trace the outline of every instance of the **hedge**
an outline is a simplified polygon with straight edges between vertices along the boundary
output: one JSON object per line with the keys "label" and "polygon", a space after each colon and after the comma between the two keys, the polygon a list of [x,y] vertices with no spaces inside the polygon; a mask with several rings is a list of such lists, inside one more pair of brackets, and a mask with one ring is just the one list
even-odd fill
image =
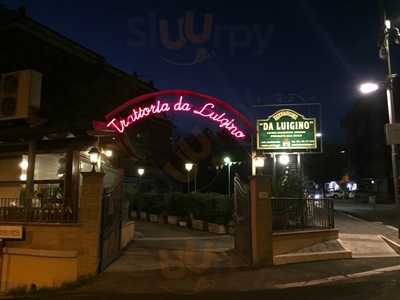
{"label": "hedge", "polygon": [[215,193],[194,193],[186,194],[178,192],[173,193],[164,194],[154,193],[141,193],[129,194],[131,210],[135,210],[155,214],[174,215],[180,217],[191,217],[195,219],[199,219],[205,221],[220,224],[226,224],[231,220],[232,212],[232,203],[227,199],[226,195]]}

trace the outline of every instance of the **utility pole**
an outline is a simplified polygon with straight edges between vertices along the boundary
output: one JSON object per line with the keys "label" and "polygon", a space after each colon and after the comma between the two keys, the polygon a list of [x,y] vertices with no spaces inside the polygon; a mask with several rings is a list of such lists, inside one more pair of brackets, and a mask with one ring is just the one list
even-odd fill
{"label": "utility pole", "polygon": [[[393,96],[393,79],[394,75],[392,71],[391,57],[390,48],[390,36],[392,29],[391,25],[391,21],[386,17],[386,13],[384,13],[384,27],[385,25],[384,33],[383,48],[384,46],[387,74],[386,91],[388,110],[389,120],[389,124],[393,124],[396,123],[396,120]],[[391,143],[391,158],[393,181],[394,194],[398,216],[398,224],[400,227],[400,211],[399,188],[398,179],[397,156],[397,145]],[[399,232],[399,238],[400,236],[400,229]]]}

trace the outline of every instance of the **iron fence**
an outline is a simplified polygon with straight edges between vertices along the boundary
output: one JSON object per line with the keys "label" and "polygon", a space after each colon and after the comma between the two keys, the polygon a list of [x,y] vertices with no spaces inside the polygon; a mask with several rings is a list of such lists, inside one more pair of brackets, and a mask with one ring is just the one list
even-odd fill
{"label": "iron fence", "polygon": [[76,221],[71,204],[67,205],[65,199],[61,198],[50,198],[32,199],[29,203],[18,198],[0,198],[0,221],[13,222],[62,223],[71,223]]}
{"label": "iron fence", "polygon": [[272,211],[273,231],[300,229],[329,229],[334,227],[334,208],[333,199],[313,199],[291,198],[278,198],[274,197],[272,200]]}

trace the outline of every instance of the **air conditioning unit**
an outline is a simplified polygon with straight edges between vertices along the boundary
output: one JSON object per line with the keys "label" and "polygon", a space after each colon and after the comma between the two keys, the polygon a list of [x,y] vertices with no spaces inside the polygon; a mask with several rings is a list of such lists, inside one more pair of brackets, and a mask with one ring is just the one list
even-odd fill
{"label": "air conditioning unit", "polygon": [[16,119],[25,119],[29,117],[33,111],[37,111],[40,107],[41,98],[42,76],[39,72],[32,70],[24,70],[22,71],[14,72],[12,73],[0,74],[0,121]]}

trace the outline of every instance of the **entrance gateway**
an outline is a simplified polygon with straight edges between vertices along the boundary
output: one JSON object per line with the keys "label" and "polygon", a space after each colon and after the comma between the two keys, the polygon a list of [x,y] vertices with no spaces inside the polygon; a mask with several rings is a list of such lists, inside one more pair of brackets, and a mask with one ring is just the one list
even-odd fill
{"label": "entrance gateway", "polygon": [[[127,101],[116,108],[106,115],[103,121],[94,121],[93,124],[94,129],[100,131],[110,131],[119,135],[125,134],[127,130],[147,118],[155,117],[170,113],[181,114],[206,120],[212,123],[216,127],[220,128],[230,136],[240,141],[249,142],[256,131],[251,121],[247,119],[244,115],[227,103],[217,98],[191,91],[185,90],[167,90],[143,95]],[[115,251],[112,250],[112,245],[109,241],[118,227],[118,219],[115,215],[111,216],[107,215],[108,202],[112,201],[112,197],[106,195],[103,199],[103,207],[101,240],[102,258],[101,270],[104,270],[115,258]],[[249,215],[249,193],[247,189],[247,192],[242,193],[239,203],[239,212],[243,217],[240,222],[240,230],[238,226],[238,232],[242,237],[236,245],[246,258],[252,254],[249,253],[250,233],[242,228],[250,228],[250,218],[245,214]]]}
{"label": "entrance gateway", "polygon": [[[188,114],[205,119],[213,123],[233,137],[247,142],[252,141],[252,136],[257,133],[257,145],[253,152],[253,167],[256,160],[254,156],[270,153],[274,156],[279,152],[303,153],[317,149],[317,122],[315,118],[308,118],[293,110],[283,109],[277,111],[265,119],[257,119],[257,128],[253,127],[252,122],[230,105],[217,98],[187,90],[167,90],[143,95],[125,102],[106,115],[103,121],[93,121],[93,127],[97,130],[124,134],[126,130],[145,118],[174,112]],[[319,239],[331,239],[337,238],[337,231],[333,230],[333,208],[330,204],[310,202],[309,199],[273,199],[272,194],[272,182],[270,176],[253,176],[248,185],[236,177],[234,181],[236,217],[235,249],[252,265],[260,266],[273,264],[275,254],[283,254],[278,251],[292,251],[315,243],[315,231]],[[296,228],[296,232],[290,232],[289,236],[285,233],[277,238],[274,231],[278,230],[274,223],[276,204],[284,210],[279,220],[285,231]],[[107,250],[106,234],[118,229],[114,222],[108,226],[107,222],[103,222],[102,233],[102,248]],[[304,242],[301,246],[297,244],[297,239],[290,235],[300,235]],[[279,244],[284,236],[284,247]],[[310,235],[310,229],[317,229]],[[294,207],[295,211],[287,211]],[[322,233],[317,231],[322,228]]]}

